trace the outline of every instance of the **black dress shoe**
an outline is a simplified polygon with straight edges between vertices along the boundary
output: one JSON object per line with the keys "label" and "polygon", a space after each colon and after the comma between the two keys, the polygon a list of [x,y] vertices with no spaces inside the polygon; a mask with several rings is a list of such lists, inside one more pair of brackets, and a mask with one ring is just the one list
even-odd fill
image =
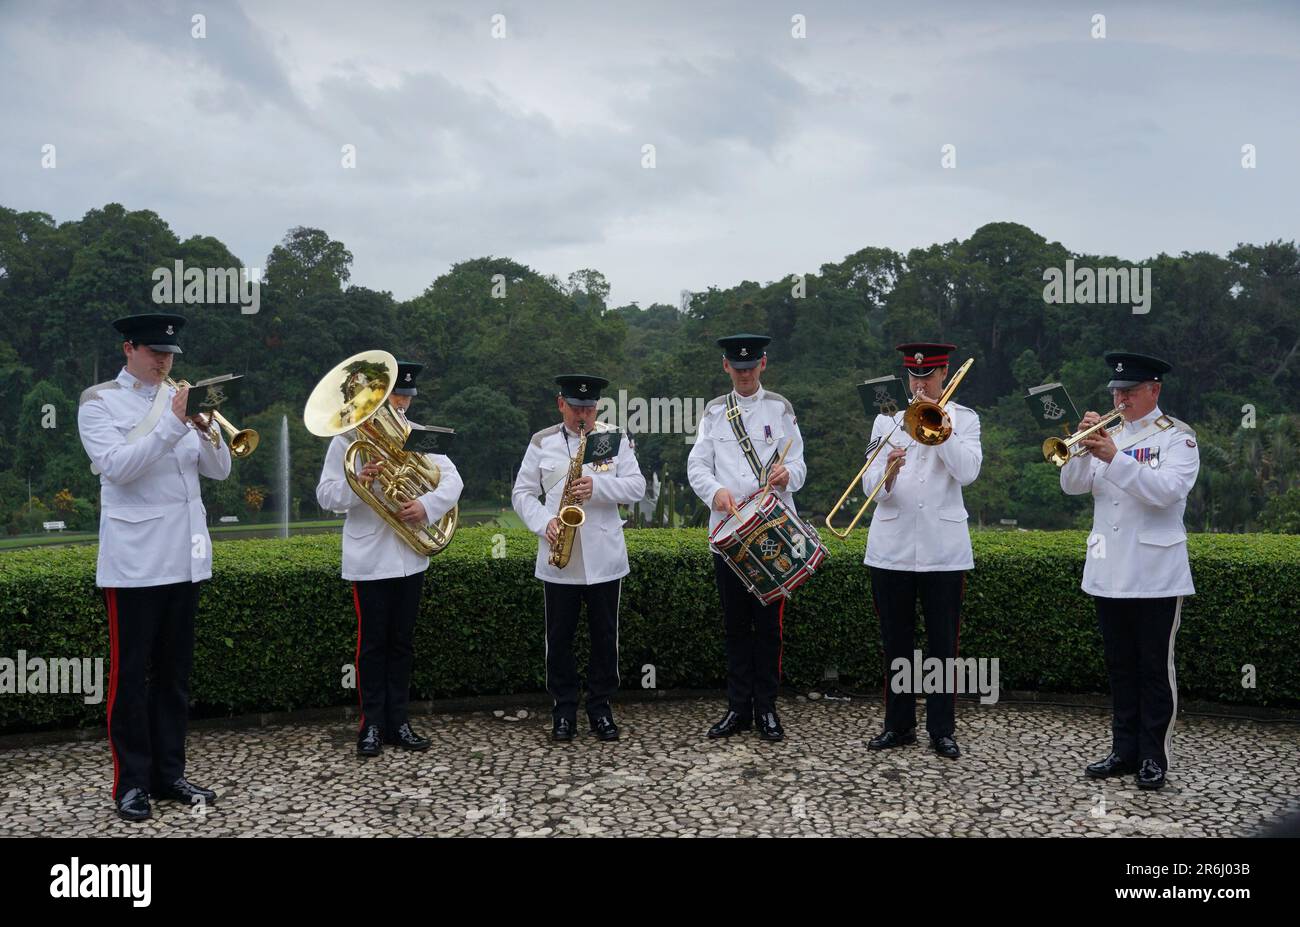
{"label": "black dress shoe", "polygon": [[1146,789],[1159,789],[1164,786],[1166,779],[1165,770],[1154,760],[1148,759],[1143,761],[1136,780],[1139,788]]}
{"label": "black dress shoe", "polygon": [[396,734],[386,737],[384,742],[391,745],[398,746],[405,750],[416,751],[423,751],[430,747],[431,741],[414,732],[409,723],[405,722],[397,727]]}
{"label": "black dress shoe", "polygon": [[619,740],[619,729],[611,717],[602,715],[595,719],[591,724],[591,730],[599,740],[605,742]]}
{"label": "black dress shoe", "polygon": [[727,737],[739,731],[751,730],[752,724],[752,719],[749,715],[743,716],[729,709],[721,720],[712,726],[708,731],[707,736],[711,738]]}
{"label": "black dress shoe", "polygon": [[1102,779],[1114,776],[1131,774],[1137,772],[1137,764],[1133,761],[1122,759],[1118,754],[1111,752],[1105,759],[1089,764],[1085,769],[1085,773],[1089,778]]}
{"label": "black dress shoe", "polygon": [[574,740],[574,722],[567,718],[559,718],[554,721],[552,735],[553,741],[560,742],[568,742]]}
{"label": "black dress shoe", "polygon": [[868,748],[872,750],[879,750],[899,747],[916,743],[915,729],[904,732],[899,732],[887,730],[868,741]]}
{"label": "black dress shoe", "polygon": [[949,735],[936,738],[931,737],[931,746],[935,753],[946,758],[955,759],[960,756],[960,750],[953,736]]}
{"label": "black dress shoe", "polygon": [[379,726],[374,724],[365,726],[360,733],[357,748],[357,755],[367,757],[378,757],[382,752],[382,738]]}
{"label": "black dress shoe", "polygon": [[757,721],[760,739],[773,742],[783,740],[784,733],[778,718],[774,710],[758,715]]}
{"label": "black dress shoe", "polygon": [[116,802],[116,812],[122,819],[132,822],[138,822],[143,821],[151,817],[151,809],[148,792],[140,788],[132,788],[125,793]]}
{"label": "black dress shoe", "polygon": [[200,800],[204,805],[211,805],[215,803],[217,796],[214,791],[196,785],[182,777],[167,785],[157,788],[154,793],[156,798],[177,801],[189,805],[197,804]]}

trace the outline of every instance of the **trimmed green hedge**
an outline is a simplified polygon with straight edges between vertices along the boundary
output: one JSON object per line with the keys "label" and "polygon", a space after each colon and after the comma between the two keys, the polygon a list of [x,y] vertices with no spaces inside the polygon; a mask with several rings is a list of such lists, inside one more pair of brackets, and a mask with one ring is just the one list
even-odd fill
{"label": "trimmed green hedge", "polygon": [[[355,704],[356,691],[342,688],[343,667],[354,659],[356,623],[349,585],[339,578],[340,536],[317,535],[281,540],[228,541],[215,544],[214,579],[201,594],[192,688],[196,714],[218,714]],[[1263,706],[1300,706],[1300,537],[1267,535],[1194,535],[1189,542],[1198,594],[1185,600],[1177,650],[1179,687],[1184,697]],[[542,690],[543,686],[542,586],[532,575],[537,540],[526,531],[467,527],[430,565],[417,635],[414,686],[420,698]],[[1086,536],[1083,532],[976,532],[961,635],[962,656],[999,657],[1002,690],[1107,691],[1093,601],[1079,590]],[[704,530],[628,531],[632,573],[624,582],[621,615],[621,661],[624,687],[640,687],[643,664],[654,664],[657,688],[722,686],[724,669],[720,610]],[[0,553],[0,657],[92,657],[109,655],[104,607],[94,583],[95,546]],[[882,683],[879,633],[870,602],[869,572],[861,563],[865,531],[844,542],[831,540],[829,562],[796,595],[785,611],[784,679],[791,684],[814,687],[828,665],[837,665],[842,684],[876,692]],[[0,731],[103,723],[105,705],[85,705],[79,695],[0,694]],[[1242,688],[1242,664],[1256,667],[1257,688]]]}

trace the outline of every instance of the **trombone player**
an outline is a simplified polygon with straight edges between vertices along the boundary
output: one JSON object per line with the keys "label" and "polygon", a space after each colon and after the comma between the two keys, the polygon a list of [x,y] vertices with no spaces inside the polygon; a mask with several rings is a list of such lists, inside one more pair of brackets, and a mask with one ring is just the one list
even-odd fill
{"label": "trombone player", "polygon": [[[951,435],[940,443],[894,446],[887,455],[877,455],[861,479],[864,492],[869,494],[882,483],[870,527],[864,563],[871,568],[873,604],[880,622],[886,670],[884,730],[868,742],[869,749],[880,750],[915,743],[915,692],[896,692],[890,683],[895,661],[914,661],[915,610],[918,597],[924,614],[929,658],[956,659],[966,571],[974,566],[962,489],[977,478],[982,461],[979,417],[973,410],[949,400],[944,408],[951,423]],[[920,400],[936,401],[941,397],[955,345],[946,343],[907,343],[898,345],[914,403]],[[926,725],[933,750],[940,756],[955,759],[961,754],[955,739],[955,692],[926,694]],[[889,438],[908,410],[901,409],[892,416],[878,415],[873,425],[871,450]]]}
{"label": "trombone player", "polygon": [[[620,735],[609,702],[619,686],[618,655],[618,616],[622,578],[630,572],[618,503],[631,504],[643,498],[646,487],[630,440],[622,440],[614,451],[615,429],[596,422],[597,402],[609,381],[602,377],[578,374],[557,376],[556,408],[563,420],[532,435],[512,490],[513,509],[539,541],[535,575],[544,585],[545,685],[553,700],[553,742],[568,742],[574,739],[579,698],[579,679],[573,645],[582,604],[586,603],[590,643],[586,705],[591,732],[602,742],[617,740]],[[560,516],[563,507],[569,525],[567,529]]]}
{"label": "trombone player", "polygon": [[[356,434],[350,431],[332,437],[317,488],[317,500],[323,509],[346,513],[342,547],[342,579],[353,582],[353,601],[357,617],[356,678],[361,712],[356,753],[364,757],[379,756],[384,743],[415,751],[427,750],[431,742],[411,728],[408,711],[414,630],[429,557],[414,550],[350,485],[344,473],[345,454]],[[437,523],[456,505],[464,485],[452,461],[442,453],[428,455],[441,472],[437,488],[405,502],[395,515],[405,524],[419,528]],[[399,361],[396,384],[387,401],[402,419],[418,391],[416,379],[424,365]],[[365,485],[381,476],[384,465],[371,459],[357,474]]]}
{"label": "trombone player", "polygon": [[[1164,376],[1172,369],[1168,362],[1146,355],[1111,351],[1104,356],[1113,373],[1108,386],[1124,421],[1114,433],[1099,428],[1077,442],[1086,452],[1071,455],[1059,474],[1062,490],[1069,495],[1093,494],[1094,514],[1081,588],[1095,598],[1112,698],[1112,747],[1107,757],[1086,767],[1087,777],[1100,778],[1136,773],[1136,785],[1147,790],[1163,787],[1169,767],[1177,700],[1174,647],[1184,596],[1194,594],[1183,522],[1185,503],[1200,470],[1195,434],[1188,425],[1164,415],[1158,405]],[[1080,423],[1085,430],[1103,421],[1095,411],[1087,411]]]}

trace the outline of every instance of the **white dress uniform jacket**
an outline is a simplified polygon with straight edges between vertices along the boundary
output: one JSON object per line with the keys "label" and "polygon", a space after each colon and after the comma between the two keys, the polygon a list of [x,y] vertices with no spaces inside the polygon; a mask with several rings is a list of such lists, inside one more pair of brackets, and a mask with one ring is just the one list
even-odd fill
{"label": "white dress uniform jacket", "polygon": [[[224,480],[231,471],[231,455],[223,440],[215,447],[174,415],[169,404],[176,391],[167,385],[149,386],[123,368],[115,380],[89,387],[80,397],[78,425],[81,442],[101,478],[101,510],[96,582],[99,587],[139,587],[205,580],[211,578],[211,546],[198,476]],[[165,391],[166,404],[151,431],[128,444],[127,435],[150,414],[159,388]]]}
{"label": "white dress uniform jacket", "polygon": [[[1174,418],[1174,426],[1139,441],[1132,454],[1121,451],[1107,464],[1089,454],[1073,458],[1060,471],[1061,488],[1071,496],[1091,492],[1094,497],[1093,532],[1089,539],[1081,588],[1090,595],[1111,598],[1160,598],[1194,594],[1183,521],[1186,501],[1199,472],[1199,455],[1193,430]],[[1120,448],[1162,415],[1158,407],[1142,419],[1126,424],[1113,438]]]}
{"label": "white dress uniform jacket", "polygon": [[[977,479],[982,462],[979,416],[971,409],[951,401],[944,406],[952,424],[952,434],[944,443],[933,446],[916,443],[901,427],[892,434],[893,445],[910,448],[891,489],[882,488],[877,496],[869,530],[864,564],[897,571],[924,572],[970,570],[974,564],[962,488]],[[870,493],[883,478],[890,448],[884,448],[862,478],[863,492]],[[902,419],[905,409],[892,416],[878,415],[873,425],[872,441],[883,440]]]}
{"label": "white dress uniform jacket", "polygon": [[[374,580],[408,576],[426,570],[430,559],[411,549],[387,523],[353,491],[344,474],[344,457],[348,446],[356,437],[355,430],[334,437],[331,441],[316,492],[318,502],[322,508],[346,514],[342,547],[342,578],[351,581]],[[428,458],[441,469],[438,488],[418,497],[425,510],[428,524],[436,522],[458,502],[464,484],[451,460],[446,455],[428,454]]]}
{"label": "white dress uniform jacket", "polygon": [[[558,512],[572,458],[576,454],[579,438],[560,423],[532,435],[512,491],[513,508],[526,525],[540,540],[535,569],[536,578],[559,584],[590,585],[618,579],[628,574],[629,566],[618,503],[631,505],[644,497],[646,483],[637,462],[631,439],[625,433],[610,471],[596,471],[591,463],[583,465],[582,474],[593,478],[592,497],[582,506],[586,516],[584,524],[577,529],[568,565],[562,571],[549,563],[550,547],[545,538],[546,526]],[[598,422],[591,434],[614,429]]]}
{"label": "white dress uniform jacket", "polygon": [[[710,401],[701,419],[694,444],[688,458],[688,479],[694,492],[710,509],[709,532],[731,514],[712,509],[714,495],[722,488],[730,489],[737,505],[759,488],[759,483],[726,416],[727,393]],[[783,463],[791,476],[786,489],[777,493],[784,504],[796,513],[793,494],[801,489],[807,479],[803,443],[792,406],[784,397],[761,387],[747,398],[733,392],[741,412],[741,420],[761,463],[765,465],[774,452],[778,455],[788,439],[793,441]]]}

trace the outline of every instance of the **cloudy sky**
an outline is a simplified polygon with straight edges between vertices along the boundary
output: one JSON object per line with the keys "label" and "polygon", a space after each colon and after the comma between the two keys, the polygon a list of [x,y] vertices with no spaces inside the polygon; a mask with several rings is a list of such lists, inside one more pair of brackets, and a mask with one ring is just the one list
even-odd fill
{"label": "cloudy sky", "polygon": [[[353,282],[410,298],[458,260],[498,254],[560,276],[587,266],[607,274],[614,303],[678,302],[680,291],[811,271],[869,244],[903,249],[966,236],[987,221],[1016,220],[1073,249],[1138,260],[1161,251],[1228,250],[1238,242],[1296,238],[1300,190],[1300,3],[844,2],[406,2],[0,2],[0,205],[73,219],[110,201],[157,211],[181,237],[213,234],[254,267],[295,224],[322,227],[354,252]],[[45,144],[56,145],[57,168],[40,167]],[[1257,168],[1241,168],[1244,144],[1256,146]],[[206,15],[206,38],[191,37],[194,13]],[[942,146],[956,146],[956,168],[942,167]],[[356,168],[343,168],[342,146],[355,145]],[[1105,38],[1092,37],[1096,13],[1105,15]],[[795,14],[805,17],[806,38],[793,37]],[[646,144],[654,145],[654,169],[642,167]],[[504,17],[504,38],[493,37],[496,15]]]}

